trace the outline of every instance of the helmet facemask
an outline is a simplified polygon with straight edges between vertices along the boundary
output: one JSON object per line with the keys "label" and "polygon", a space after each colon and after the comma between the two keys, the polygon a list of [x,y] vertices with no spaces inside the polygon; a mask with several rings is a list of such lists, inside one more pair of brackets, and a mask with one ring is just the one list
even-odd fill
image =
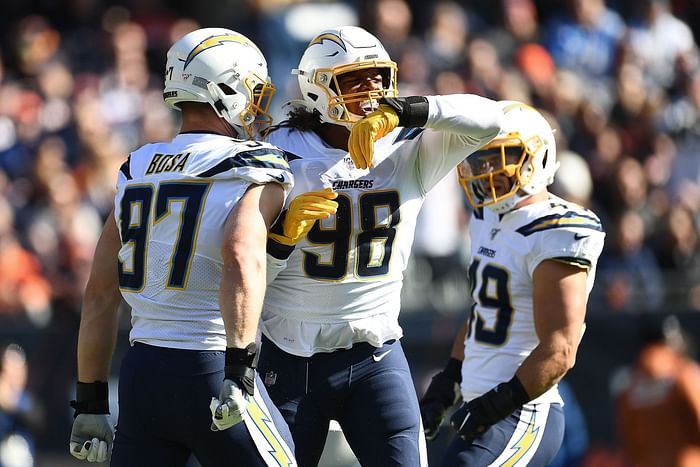
{"label": "helmet facemask", "polygon": [[[291,72],[297,75],[301,93],[305,107],[318,112],[322,121],[326,123],[337,124],[349,127],[364,116],[351,112],[349,105],[366,103],[373,109],[377,109],[379,99],[386,97],[397,97],[397,67],[376,37],[359,27],[347,26],[325,31],[316,36],[309,44],[300,61],[298,69]],[[377,69],[382,77],[382,89],[344,94],[340,92],[340,79],[343,75],[369,69]]]}
{"label": "helmet facemask", "polygon": [[502,214],[514,209],[519,202],[531,196],[546,190],[547,186],[553,182],[558,165],[556,158],[556,147],[553,130],[548,121],[534,108],[524,103],[513,101],[500,101],[499,104],[503,110],[503,119],[501,123],[501,130],[495,139],[467,157],[458,167],[458,177],[472,207],[476,209],[485,206],[497,213]]}
{"label": "helmet facemask", "polygon": [[487,206],[496,212],[501,213],[510,211],[519,201],[534,193],[527,193],[525,189],[531,182],[537,171],[535,155],[541,151],[547,151],[541,138],[536,135],[524,141],[519,133],[511,133],[502,138],[497,138],[477,151],[469,155],[457,168],[460,182],[472,207],[475,209]]}
{"label": "helmet facemask", "polygon": [[[351,112],[348,108],[348,104],[368,102],[374,111],[379,106],[379,99],[386,97],[395,97],[399,95],[396,86],[396,76],[397,68],[395,62],[374,60],[365,62],[349,64],[331,68],[316,70],[311,80],[325,92],[328,103],[327,117],[335,123],[346,124],[352,124],[365,116]],[[340,77],[345,74],[368,69],[377,69],[382,77],[382,89],[377,89],[346,94],[340,93]]]}
{"label": "helmet facemask", "polygon": [[[271,83],[251,72],[240,80],[239,90],[241,87],[243,92],[238,92],[224,83],[215,84],[214,82],[208,82],[207,87],[212,97],[212,105],[218,116],[222,118],[238,129],[242,136],[244,135],[249,139],[253,139],[257,136],[264,137],[267,133],[272,123],[272,117],[269,112],[269,108],[276,89]],[[241,112],[236,110],[243,106]]]}

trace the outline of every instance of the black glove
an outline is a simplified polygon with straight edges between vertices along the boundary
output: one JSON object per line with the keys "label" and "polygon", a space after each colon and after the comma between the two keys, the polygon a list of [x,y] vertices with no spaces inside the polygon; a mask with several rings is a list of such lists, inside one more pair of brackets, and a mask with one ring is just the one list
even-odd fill
{"label": "black glove", "polygon": [[444,370],[438,373],[433,377],[429,386],[420,402],[421,417],[423,423],[424,433],[427,440],[432,440],[436,438],[439,433],[439,428],[445,416],[447,410],[457,403],[461,399],[460,384],[462,380],[461,371],[462,361],[452,358],[448,362]]}
{"label": "black glove", "polygon": [[493,424],[505,418],[531,399],[528,395],[517,376],[514,376],[509,382],[502,383],[483,395],[464,404],[452,415],[450,423],[464,441],[470,442],[489,428]]}

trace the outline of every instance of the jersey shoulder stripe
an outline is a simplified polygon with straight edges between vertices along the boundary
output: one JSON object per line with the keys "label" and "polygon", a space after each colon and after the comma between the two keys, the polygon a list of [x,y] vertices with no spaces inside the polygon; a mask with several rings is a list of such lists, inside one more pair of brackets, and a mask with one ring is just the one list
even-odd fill
{"label": "jersey shoulder stripe", "polygon": [[130,165],[131,161],[131,155],[129,155],[126,160],[120,167],[120,172],[125,176],[127,180],[131,180],[132,178]]}
{"label": "jersey shoulder stripe", "polygon": [[583,214],[575,211],[566,211],[568,212],[548,215],[539,218],[515,230],[523,236],[528,236],[535,233],[547,230],[561,228],[569,228],[573,227],[578,228],[591,229],[596,231],[603,232],[603,228],[599,219],[594,215]]}
{"label": "jersey shoulder stripe", "polygon": [[579,267],[583,269],[590,269],[591,265],[592,265],[590,260],[585,258],[571,257],[553,257],[550,259],[569,265]]}
{"label": "jersey shoulder stripe", "polygon": [[402,128],[397,136],[394,141],[394,144],[399,142],[403,140],[410,140],[414,139],[424,131],[424,128],[411,127],[413,128]]}
{"label": "jersey shoulder stripe", "polygon": [[296,154],[286,150],[284,151],[286,159],[289,162],[296,160],[303,159],[302,156]]}
{"label": "jersey shoulder stripe", "polygon": [[289,171],[289,166],[285,157],[285,151],[273,148],[264,148],[240,152],[221,161],[211,168],[197,175],[198,177],[203,178],[212,177],[235,168],[249,167],[256,168],[285,170]]}

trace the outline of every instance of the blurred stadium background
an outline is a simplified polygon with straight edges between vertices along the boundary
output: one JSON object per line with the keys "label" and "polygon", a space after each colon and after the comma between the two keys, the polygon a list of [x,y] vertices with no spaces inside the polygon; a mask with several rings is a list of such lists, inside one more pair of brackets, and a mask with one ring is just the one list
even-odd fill
{"label": "blurred stadium background", "polygon": [[[602,217],[608,236],[588,310],[588,326],[576,366],[565,379],[582,410],[578,456],[565,465],[624,466],[615,431],[614,396],[625,369],[634,362],[643,325],[675,313],[691,341],[700,337],[700,101],[700,2],[693,0],[482,0],[464,1],[378,0],[316,1],[272,0],[3,0],[0,42],[0,342],[20,344],[26,356],[0,369],[0,445],[0,466],[75,466],[66,451],[72,416],[67,401],[73,397],[80,300],[103,219],[110,211],[118,167],[130,150],[146,142],[170,138],[177,130],[177,116],[161,103],[162,73],[166,48],[185,33],[202,25],[233,28],[251,37],[265,52],[277,90],[275,115],[279,121],[285,99],[296,97],[295,79],[289,74],[312,35],[327,27],[345,24],[362,25],[379,37],[399,66],[399,88],[402,95],[471,92],[494,98],[525,100],[544,110],[556,129],[561,167],[553,192],[594,209]],[[421,214],[411,266],[406,275],[402,318],[406,348],[419,394],[444,362],[453,336],[469,307],[466,281],[468,209],[455,178],[449,177],[430,195]],[[113,366],[115,378],[128,340],[129,315],[124,309],[121,334]],[[329,445],[328,466],[350,465],[341,442]],[[430,448],[431,459],[436,459],[450,437],[447,429]]]}

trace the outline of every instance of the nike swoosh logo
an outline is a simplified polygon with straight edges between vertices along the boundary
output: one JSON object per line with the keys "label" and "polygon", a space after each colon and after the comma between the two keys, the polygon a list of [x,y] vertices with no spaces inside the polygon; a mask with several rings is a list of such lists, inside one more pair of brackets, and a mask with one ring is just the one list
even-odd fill
{"label": "nike swoosh logo", "polygon": [[375,362],[379,362],[390,353],[393,349],[390,349],[383,353],[379,354],[373,354],[373,356],[372,356]]}
{"label": "nike swoosh logo", "polygon": [[285,182],[283,181],[285,180],[283,175],[273,175],[272,177],[276,180],[280,182],[281,183]]}
{"label": "nike swoosh logo", "polygon": [[577,233],[574,234],[574,238],[575,240],[579,240],[590,237],[588,236],[590,235],[581,235]]}
{"label": "nike swoosh logo", "polygon": [[465,425],[471,416],[471,412],[468,412],[466,415],[459,428],[460,431]]}

